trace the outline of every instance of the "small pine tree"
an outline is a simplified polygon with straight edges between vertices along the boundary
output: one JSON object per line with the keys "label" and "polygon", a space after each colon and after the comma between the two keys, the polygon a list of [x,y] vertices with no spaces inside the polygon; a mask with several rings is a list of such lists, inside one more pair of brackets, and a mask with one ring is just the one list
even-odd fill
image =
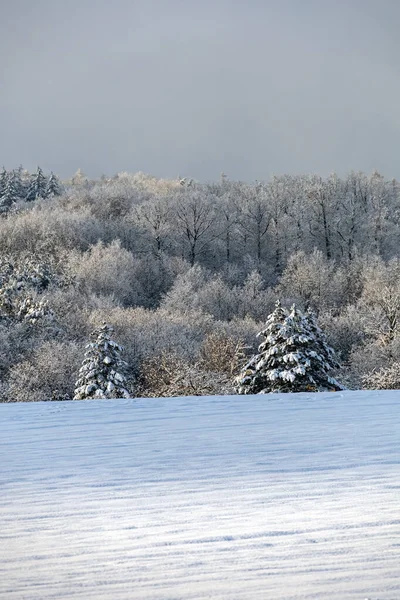
{"label": "small pine tree", "polygon": [[23,168],[21,164],[17,169],[12,170],[12,175],[14,183],[14,186],[18,196],[19,199],[25,198],[26,194],[26,190],[24,184],[22,180]]}
{"label": "small pine tree", "polygon": [[86,347],[85,355],[76,385],[74,400],[78,400],[92,398],[128,398],[129,394],[126,388],[126,379],[122,372],[126,364],[121,358],[122,347],[110,339],[113,331],[112,327],[104,323],[103,326],[91,333],[92,340]]}
{"label": "small pine tree", "polygon": [[61,195],[61,188],[59,180],[57,176],[56,176],[52,171],[48,180],[45,192],[45,197],[47,198],[53,196],[57,196]]}
{"label": "small pine tree", "polygon": [[2,196],[6,186],[8,178],[8,174],[4,166],[3,167],[0,173],[0,197]]}
{"label": "small pine tree", "polygon": [[15,203],[19,199],[19,195],[15,179],[13,172],[8,174],[6,183],[3,191],[0,197],[0,212],[7,212],[14,202]]}
{"label": "small pine tree", "polygon": [[255,355],[243,369],[236,381],[238,394],[249,394],[282,392],[321,391],[333,391],[343,389],[337,381],[328,375],[328,371],[337,366],[333,350],[328,345],[322,332],[317,326],[314,316],[310,313],[305,317],[294,305],[289,315],[278,302],[275,311],[269,316],[264,330],[258,334],[264,336],[265,340],[259,345],[259,354]]}
{"label": "small pine tree", "polygon": [[287,316],[287,311],[283,308],[278,300],[275,305],[275,309],[268,317],[264,329],[256,335],[257,337],[264,336],[266,340],[259,345],[259,354],[253,356],[247,364],[245,365],[236,379],[237,390],[239,394],[255,394],[260,392],[264,388],[265,378],[263,372],[258,366],[262,354],[266,353],[269,347],[272,347],[281,328]]}
{"label": "small pine tree", "polygon": [[31,176],[30,183],[28,188],[26,197],[26,201],[33,201],[39,198],[46,198],[47,179],[43,173],[42,168],[38,167],[36,172]]}
{"label": "small pine tree", "polygon": [[310,307],[306,313],[304,317],[306,325],[315,339],[319,352],[323,357],[327,363],[329,363],[331,369],[338,369],[340,366],[335,354],[335,352],[332,347],[328,345],[327,339],[325,334],[318,325],[315,314]]}

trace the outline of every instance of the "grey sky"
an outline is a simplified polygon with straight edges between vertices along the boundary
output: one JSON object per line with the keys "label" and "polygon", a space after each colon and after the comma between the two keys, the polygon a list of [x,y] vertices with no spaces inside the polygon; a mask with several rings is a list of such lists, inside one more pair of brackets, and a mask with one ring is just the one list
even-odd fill
{"label": "grey sky", "polygon": [[185,175],[201,180],[216,180],[222,170],[232,179],[266,179],[273,173],[328,172],[379,169],[385,176],[400,178],[399,146],[400,142],[400,0],[0,0],[0,162],[10,169],[21,164],[33,170],[37,164],[66,178],[79,168],[91,176],[120,171],[142,171],[162,177]]}

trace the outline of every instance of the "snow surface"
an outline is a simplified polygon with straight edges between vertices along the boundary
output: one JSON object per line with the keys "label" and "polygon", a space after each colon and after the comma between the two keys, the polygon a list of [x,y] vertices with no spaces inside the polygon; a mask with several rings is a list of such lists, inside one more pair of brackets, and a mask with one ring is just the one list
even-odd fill
{"label": "snow surface", "polygon": [[400,599],[400,392],[341,392],[321,394],[122,400],[104,400],[0,405],[0,598],[10,600],[62,599],[107,600],[271,599],[276,600],[324,599],[396,600]]}

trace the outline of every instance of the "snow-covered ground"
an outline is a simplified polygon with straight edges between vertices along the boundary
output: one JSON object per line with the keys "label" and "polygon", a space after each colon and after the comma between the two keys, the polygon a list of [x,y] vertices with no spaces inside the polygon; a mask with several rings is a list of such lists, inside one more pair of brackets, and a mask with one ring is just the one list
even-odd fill
{"label": "snow-covered ground", "polygon": [[0,405],[0,598],[10,600],[82,599],[87,600],[269,599],[274,600],[326,599],[395,600],[400,599],[400,392],[346,392],[321,394],[66,402]]}

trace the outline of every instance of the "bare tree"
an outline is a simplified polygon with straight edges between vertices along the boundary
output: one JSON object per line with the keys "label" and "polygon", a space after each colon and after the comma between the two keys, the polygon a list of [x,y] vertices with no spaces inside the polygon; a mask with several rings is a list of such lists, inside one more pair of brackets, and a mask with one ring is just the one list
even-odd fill
{"label": "bare tree", "polygon": [[173,200],[168,196],[166,197],[153,197],[133,209],[132,218],[142,227],[150,241],[152,251],[157,258],[161,258],[162,254],[171,246],[170,234],[172,229],[173,217]]}
{"label": "bare tree", "polygon": [[215,238],[215,198],[209,195],[204,196],[200,190],[185,190],[185,192],[177,198],[175,209],[177,233],[181,236],[184,248],[187,252],[190,265],[193,266],[200,255],[204,253],[208,247],[210,242]]}
{"label": "bare tree", "polygon": [[245,250],[251,249],[255,253],[255,257],[258,265],[260,265],[263,257],[263,253],[265,238],[271,223],[271,215],[266,186],[260,183],[254,186],[244,185],[241,190],[242,194],[240,220],[240,227],[242,231],[242,238],[244,242]]}

